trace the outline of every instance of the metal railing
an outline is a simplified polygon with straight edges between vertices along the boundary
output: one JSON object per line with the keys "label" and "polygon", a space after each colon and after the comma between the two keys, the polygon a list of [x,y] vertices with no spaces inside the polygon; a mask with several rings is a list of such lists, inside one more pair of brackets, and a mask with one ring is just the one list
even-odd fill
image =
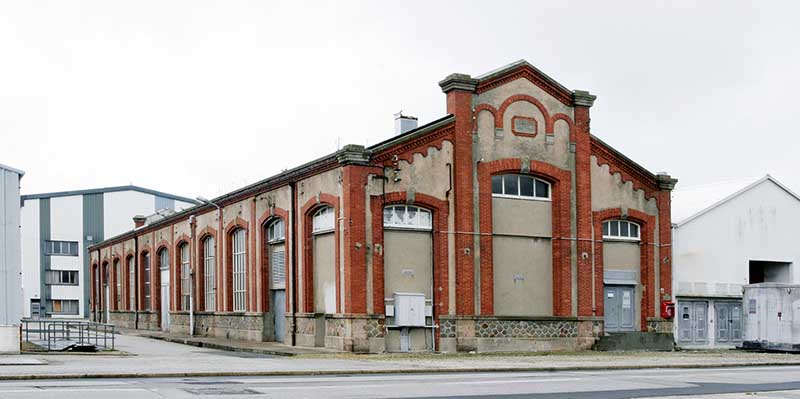
{"label": "metal railing", "polygon": [[92,346],[101,350],[115,350],[116,329],[114,325],[80,320],[46,319],[22,319],[22,340],[29,343],[50,351],[68,350],[80,346]]}

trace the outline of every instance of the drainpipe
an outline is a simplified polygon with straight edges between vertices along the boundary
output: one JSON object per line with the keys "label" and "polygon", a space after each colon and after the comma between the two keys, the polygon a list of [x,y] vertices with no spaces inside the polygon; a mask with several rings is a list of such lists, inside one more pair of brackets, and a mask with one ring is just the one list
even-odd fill
{"label": "drainpipe", "polygon": [[135,234],[134,237],[135,248],[134,255],[134,288],[135,286],[134,305],[135,315],[134,328],[138,330],[139,328],[139,303],[140,299],[139,282],[139,274],[138,276],[139,264],[138,238]]}
{"label": "drainpipe", "polygon": [[296,187],[294,182],[289,183],[291,202],[290,212],[291,234],[291,243],[290,247],[291,253],[291,262],[290,266],[292,278],[291,279],[291,290],[292,294],[291,301],[292,324],[291,345],[296,347],[297,323],[297,319],[296,315],[297,311],[297,259],[297,252],[296,248],[297,234],[296,236],[297,228],[296,218],[297,204]]}
{"label": "drainpipe", "polygon": [[193,298],[194,290],[194,281],[196,261],[195,257],[191,255],[195,253],[196,223],[195,215],[191,215],[189,218],[190,229],[191,233],[190,240],[190,263],[189,278],[190,282],[189,293],[189,330],[190,336],[194,336],[194,302]]}

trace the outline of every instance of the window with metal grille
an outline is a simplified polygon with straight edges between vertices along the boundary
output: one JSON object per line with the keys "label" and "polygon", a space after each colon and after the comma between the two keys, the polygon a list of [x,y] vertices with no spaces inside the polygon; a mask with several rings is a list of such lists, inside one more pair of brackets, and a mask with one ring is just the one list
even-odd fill
{"label": "window with metal grille", "polygon": [[45,276],[45,285],[79,285],[79,271],[57,270],[47,270]]}
{"label": "window with metal grille", "polygon": [[273,289],[281,289],[285,288],[285,251],[281,249],[279,250],[277,249],[272,252],[271,262],[272,282]]}
{"label": "window with metal grille", "polygon": [[313,233],[317,233],[326,232],[334,229],[334,211],[332,207],[328,206],[320,209],[314,214],[313,219]]}
{"label": "window with metal grille", "polygon": [[204,289],[205,311],[215,311],[216,282],[215,279],[215,242],[214,238],[209,236],[203,240],[203,253],[204,257],[203,261],[204,281]]}
{"label": "window with metal grille", "polygon": [[150,254],[146,251],[142,257],[142,271],[144,302],[143,310],[150,310],[151,306],[150,300],[151,294],[151,287],[150,264]]}
{"label": "window with metal grille", "polygon": [[128,285],[129,303],[129,310],[134,311],[136,308],[135,299],[136,301],[136,288],[134,258],[135,257],[131,256],[127,258],[127,263],[129,278]]}
{"label": "window with metal grille", "polygon": [[502,197],[528,199],[547,200],[551,200],[550,191],[550,184],[543,180],[527,175],[509,174],[492,176],[492,192],[494,197]]}
{"label": "window with metal grille", "polygon": [[190,270],[189,261],[190,263],[189,254],[190,256],[189,246],[187,243],[183,243],[180,247],[181,273],[181,310],[189,310],[190,305],[189,302],[191,286],[190,283]]}
{"label": "window with metal grille", "polygon": [[414,206],[402,205],[392,205],[384,208],[383,221],[384,227],[414,229],[427,230],[431,230],[432,226],[431,212],[426,209]]}
{"label": "window with metal grille", "polygon": [[267,230],[268,242],[274,242],[283,241],[285,238],[284,223],[282,219],[277,219],[268,226]]}
{"label": "window with metal grille", "polygon": [[233,311],[240,312],[246,311],[246,246],[245,233],[244,229],[237,229],[231,234],[232,240],[233,285]]}
{"label": "window with metal grille", "polygon": [[122,309],[122,284],[121,263],[119,259],[114,259],[114,269],[115,291],[115,297],[116,309]]}
{"label": "window with metal grille", "polygon": [[45,255],[58,256],[78,256],[78,242],[72,241],[63,241],[45,240],[44,245]]}
{"label": "window with metal grille", "polygon": [[640,229],[639,225],[633,222],[621,220],[610,220],[602,223],[602,228],[603,238],[638,241],[640,238]]}

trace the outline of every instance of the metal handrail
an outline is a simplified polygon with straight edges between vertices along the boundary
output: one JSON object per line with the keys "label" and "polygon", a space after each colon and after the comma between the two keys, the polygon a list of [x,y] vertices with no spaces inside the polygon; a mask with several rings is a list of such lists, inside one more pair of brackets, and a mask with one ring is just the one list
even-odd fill
{"label": "metal handrail", "polygon": [[67,343],[71,346],[76,345],[92,345],[99,349],[115,350],[116,330],[113,324],[100,323],[80,320],[36,319],[22,319],[23,330],[22,339],[27,342],[33,343],[51,350],[58,349],[60,342]]}

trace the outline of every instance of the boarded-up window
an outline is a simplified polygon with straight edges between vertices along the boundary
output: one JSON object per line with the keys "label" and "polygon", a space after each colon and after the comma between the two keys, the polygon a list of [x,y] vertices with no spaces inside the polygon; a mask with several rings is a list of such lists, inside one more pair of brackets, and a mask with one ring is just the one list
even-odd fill
{"label": "boarded-up window", "polygon": [[282,250],[276,250],[272,252],[271,263],[272,283],[273,289],[280,289],[285,288],[285,251],[281,249]]}

